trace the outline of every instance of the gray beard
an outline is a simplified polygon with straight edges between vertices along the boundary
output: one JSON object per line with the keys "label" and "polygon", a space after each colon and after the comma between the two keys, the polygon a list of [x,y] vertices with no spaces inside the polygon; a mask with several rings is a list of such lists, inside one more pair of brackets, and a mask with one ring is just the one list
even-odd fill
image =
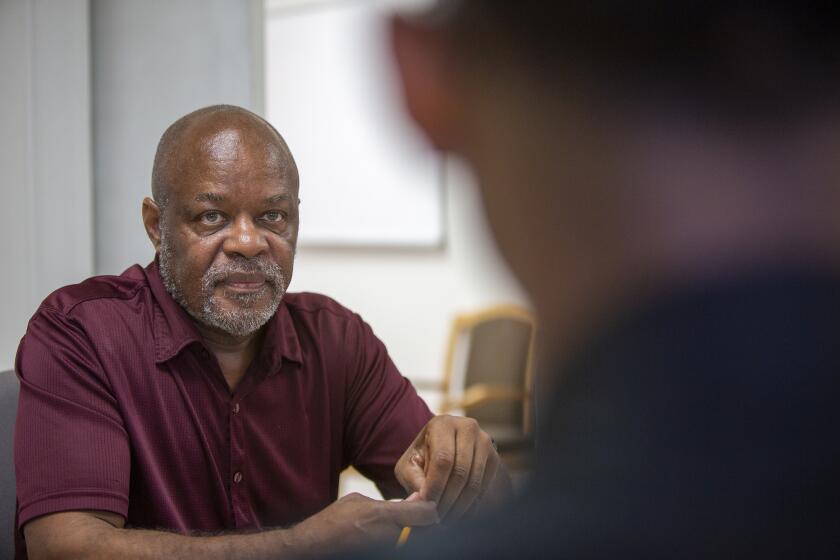
{"label": "gray beard", "polygon": [[[240,257],[223,265],[215,265],[208,269],[202,277],[199,309],[195,309],[188,304],[174,271],[174,257],[169,238],[161,228],[161,243],[159,253],[159,265],[162,281],[169,294],[195,319],[202,324],[237,337],[243,337],[254,333],[269,321],[274,315],[285,293],[288,285],[280,265],[260,258],[250,259]],[[215,286],[231,273],[253,273],[259,272],[265,275],[266,283],[259,292],[246,294],[232,293],[226,296],[239,306],[233,310],[222,309],[214,292]],[[253,307],[264,295],[266,290],[270,290],[274,294],[268,305],[258,308]]]}

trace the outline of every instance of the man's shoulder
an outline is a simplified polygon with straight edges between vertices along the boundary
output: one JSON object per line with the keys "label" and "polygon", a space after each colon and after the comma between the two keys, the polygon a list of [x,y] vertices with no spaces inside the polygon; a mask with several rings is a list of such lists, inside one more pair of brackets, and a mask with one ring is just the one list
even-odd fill
{"label": "man's shoulder", "polygon": [[285,311],[281,314],[280,324],[282,329],[282,324],[288,320],[288,325],[299,333],[308,332],[318,338],[322,344],[330,345],[334,344],[341,347],[354,346],[363,341],[370,341],[375,338],[372,329],[358,313],[346,307],[334,299],[323,294],[306,292],[288,293],[284,296]]}
{"label": "man's shoulder", "polygon": [[148,281],[144,269],[138,265],[134,265],[118,276],[114,275],[101,275],[91,277],[79,283],[65,286],[54,291],[43,300],[40,309],[50,309],[68,316],[86,303],[95,302],[103,303],[124,301],[135,297],[139,290],[148,287]]}
{"label": "man's shoulder", "polygon": [[354,312],[330,297],[322,294],[310,292],[285,293],[284,300],[285,304],[292,314],[315,315],[328,315],[339,319],[354,320],[359,320],[359,316]]}

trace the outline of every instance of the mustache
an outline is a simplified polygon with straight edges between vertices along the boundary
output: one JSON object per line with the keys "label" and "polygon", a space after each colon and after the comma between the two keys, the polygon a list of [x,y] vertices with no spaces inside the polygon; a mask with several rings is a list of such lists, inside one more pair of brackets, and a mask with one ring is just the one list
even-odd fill
{"label": "mustache", "polygon": [[285,279],[282,268],[277,264],[262,258],[254,258],[250,259],[242,257],[220,264],[211,266],[205,273],[203,277],[203,282],[205,286],[212,287],[221,282],[225,281],[231,274],[238,273],[243,273],[248,274],[259,273],[263,275],[268,283],[276,288],[283,288]]}

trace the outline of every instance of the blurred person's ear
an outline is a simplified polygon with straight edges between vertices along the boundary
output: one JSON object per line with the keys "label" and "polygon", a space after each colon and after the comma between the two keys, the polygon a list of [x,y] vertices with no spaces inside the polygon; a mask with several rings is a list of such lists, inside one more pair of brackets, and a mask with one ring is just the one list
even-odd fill
{"label": "blurred person's ear", "polygon": [[398,66],[404,101],[409,114],[425,133],[436,148],[445,151],[457,151],[456,139],[459,127],[458,90],[453,78],[454,70],[451,55],[447,56],[446,41],[443,30],[399,15],[394,15],[391,20],[391,37],[392,49]]}

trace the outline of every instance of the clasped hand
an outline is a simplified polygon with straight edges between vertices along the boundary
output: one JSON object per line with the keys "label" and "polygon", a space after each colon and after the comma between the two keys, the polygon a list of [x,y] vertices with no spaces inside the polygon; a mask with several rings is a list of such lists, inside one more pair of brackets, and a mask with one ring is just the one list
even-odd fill
{"label": "clasped hand", "polygon": [[437,504],[437,510],[440,520],[449,524],[476,510],[496,477],[500,464],[500,460],[489,435],[481,430],[477,422],[470,418],[442,415],[434,418],[425,426],[399,460],[395,468],[395,476],[409,494],[417,491],[419,500],[431,501]]}
{"label": "clasped hand", "polygon": [[[473,419],[453,416],[437,416],[428,422],[402,456],[394,468],[396,477],[410,495],[406,500],[399,502],[375,500],[356,494],[348,495],[296,526],[292,532],[293,549],[316,554],[383,541],[395,540],[403,526],[425,526],[456,521],[478,509],[499,471],[500,460],[491,439]],[[502,477],[501,493],[508,493],[510,487],[506,477]]]}

